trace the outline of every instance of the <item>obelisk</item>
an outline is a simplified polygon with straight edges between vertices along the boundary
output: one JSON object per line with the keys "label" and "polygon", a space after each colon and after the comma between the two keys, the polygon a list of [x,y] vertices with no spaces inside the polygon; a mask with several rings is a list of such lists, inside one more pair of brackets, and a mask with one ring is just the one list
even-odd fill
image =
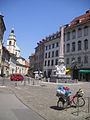
{"label": "obelisk", "polygon": [[61,29],[61,33],[60,46],[59,57],[59,61],[60,63],[64,63],[64,54],[63,52],[64,48],[63,50],[64,46],[63,48],[64,41],[63,43],[64,37],[64,26],[62,26]]}
{"label": "obelisk", "polygon": [[63,50],[64,46],[63,48],[64,44],[64,26],[62,26],[60,31],[61,31],[60,43],[60,47],[59,56],[58,64],[56,72],[56,74],[60,77],[66,74],[66,68],[64,62],[64,48]]}

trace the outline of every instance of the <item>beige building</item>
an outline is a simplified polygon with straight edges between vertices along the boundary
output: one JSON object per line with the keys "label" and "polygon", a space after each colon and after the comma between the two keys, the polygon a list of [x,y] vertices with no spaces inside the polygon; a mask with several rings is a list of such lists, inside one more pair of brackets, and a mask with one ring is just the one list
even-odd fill
{"label": "beige building", "polygon": [[12,28],[11,32],[7,40],[7,46],[6,47],[9,52],[11,56],[10,59],[10,63],[9,61],[10,65],[9,64],[10,69],[9,74],[17,73],[20,74],[24,75],[28,74],[28,70],[29,68],[26,64],[26,60],[22,57],[20,55],[20,49],[17,45],[16,42],[16,38],[14,32],[14,28]]}

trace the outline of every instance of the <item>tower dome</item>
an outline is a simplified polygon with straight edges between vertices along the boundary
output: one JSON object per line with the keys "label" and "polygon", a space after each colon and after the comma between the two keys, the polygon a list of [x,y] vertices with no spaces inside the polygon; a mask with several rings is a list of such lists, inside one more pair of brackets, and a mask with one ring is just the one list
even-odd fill
{"label": "tower dome", "polygon": [[16,48],[16,38],[14,32],[14,27],[12,27],[11,32],[7,40],[7,46],[6,47],[9,52],[13,54],[16,54],[16,50],[15,52]]}

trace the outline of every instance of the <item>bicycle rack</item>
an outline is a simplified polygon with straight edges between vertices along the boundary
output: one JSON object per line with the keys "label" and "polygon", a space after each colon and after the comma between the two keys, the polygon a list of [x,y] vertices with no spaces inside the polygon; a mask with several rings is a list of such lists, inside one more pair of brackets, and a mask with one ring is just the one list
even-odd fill
{"label": "bicycle rack", "polygon": [[[85,101],[85,105],[82,107],[80,107],[78,106],[76,111],[72,112],[73,115],[75,112],[78,117],[81,111],[82,112],[83,112],[87,114],[90,113],[90,97],[84,97]],[[81,109],[85,108],[84,109],[84,110]],[[79,102],[78,103],[79,105]],[[89,117],[90,117],[90,116],[89,115]]]}

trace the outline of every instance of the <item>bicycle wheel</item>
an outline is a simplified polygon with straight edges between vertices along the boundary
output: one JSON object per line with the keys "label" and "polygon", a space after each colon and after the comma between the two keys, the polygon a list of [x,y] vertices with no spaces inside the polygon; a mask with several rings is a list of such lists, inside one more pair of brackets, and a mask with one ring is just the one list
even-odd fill
{"label": "bicycle wheel", "polygon": [[85,101],[84,98],[80,97],[75,97],[73,102],[76,106],[77,107],[81,107],[85,105]]}

